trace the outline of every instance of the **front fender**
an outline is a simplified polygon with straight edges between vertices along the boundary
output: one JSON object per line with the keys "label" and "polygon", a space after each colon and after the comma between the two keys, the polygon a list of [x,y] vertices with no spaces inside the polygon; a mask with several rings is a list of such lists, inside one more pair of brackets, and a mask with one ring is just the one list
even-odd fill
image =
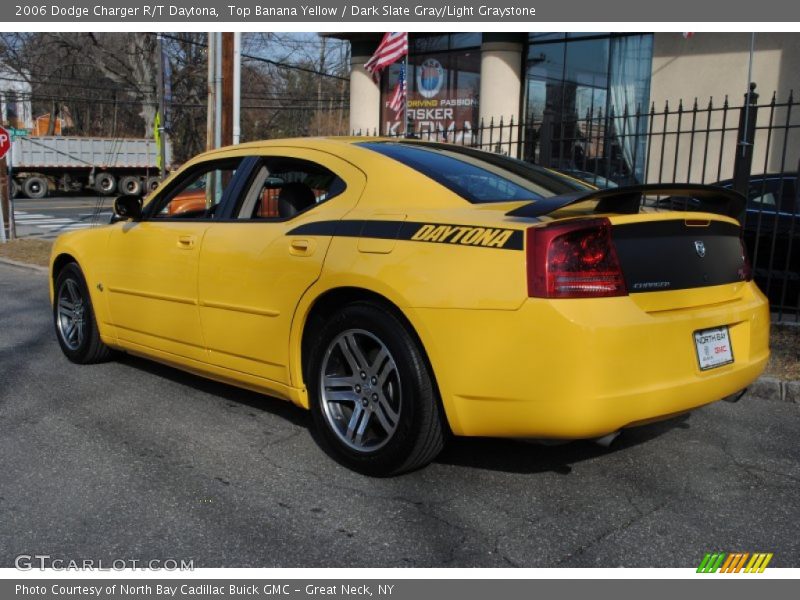
{"label": "front fender", "polygon": [[115,345],[117,336],[111,321],[109,309],[106,297],[107,292],[100,290],[104,274],[108,240],[112,230],[111,226],[91,229],[80,230],[63,234],[57,238],[51,251],[49,273],[49,296],[52,307],[55,292],[54,287],[56,276],[55,268],[63,263],[65,257],[69,257],[79,265],[85,279],[101,338],[106,343]]}

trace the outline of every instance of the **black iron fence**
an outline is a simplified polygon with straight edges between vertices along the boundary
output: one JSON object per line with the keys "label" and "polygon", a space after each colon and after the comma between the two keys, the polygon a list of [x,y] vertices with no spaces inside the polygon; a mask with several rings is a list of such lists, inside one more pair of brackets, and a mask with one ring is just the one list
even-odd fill
{"label": "black iron fence", "polygon": [[791,91],[783,99],[774,93],[768,101],[760,101],[754,83],[740,102],[718,101],[665,104],[662,110],[623,107],[618,111],[591,108],[583,115],[544,114],[535,119],[523,121],[494,119],[458,128],[418,129],[410,122],[408,135],[425,140],[449,142],[492,151],[563,171],[601,187],[608,187],[640,183],[696,183],[715,184],[736,189],[748,198],[744,234],[757,282],[769,299],[776,319],[800,322],[800,187],[797,180],[800,167],[800,106]]}

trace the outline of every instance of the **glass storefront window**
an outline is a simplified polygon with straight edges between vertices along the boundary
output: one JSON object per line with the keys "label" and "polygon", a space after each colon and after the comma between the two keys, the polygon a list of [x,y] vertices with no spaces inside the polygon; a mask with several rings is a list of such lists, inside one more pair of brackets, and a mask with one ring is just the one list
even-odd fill
{"label": "glass storefront window", "polygon": [[[478,112],[478,97],[480,89],[480,34],[469,33],[411,38],[411,52],[408,60],[406,116],[410,117],[415,131],[425,138],[429,136],[438,140],[460,141],[477,126]],[[391,135],[401,135],[405,130],[404,115],[391,109],[390,102],[401,71],[405,67],[400,63],[395,63],[388,68],[381,80],[381,133]],[[459,47],[471,42],[475,47]]]}
{"label": "glass storefront window", "polygon": [[530,34],[525,77],[525,158],[544,165],[579,172],[588,171],[620,183],[629,183],[640,180],[643,175],[641,134],[647,119],[632,119],[638,107],[644,112],[647,107],[652,56],[652,34],[620,34],[570,33],[560,41],[551,41],[550,34]]}
{"label": "glass storefront window", "polygon": [[562,41],[558,43],[543,43],[532,46],[528,53],[528,76],[536,78],[550,78],[559,80],[563,79],[564,74],[565,52],[565,45]]}
{"label": "glass storefront window", "polygon": [[551,32],[537,32],[535,33],[530,33],[528,37],[531,43],[556,40],[563,40],[566,35],[565,33]]}
{"label": "glass storefront window", "polygon": [[568,32],[566,35],[567,38],[575,38],[598,37],[608,37],[611,35],[610,32]]}

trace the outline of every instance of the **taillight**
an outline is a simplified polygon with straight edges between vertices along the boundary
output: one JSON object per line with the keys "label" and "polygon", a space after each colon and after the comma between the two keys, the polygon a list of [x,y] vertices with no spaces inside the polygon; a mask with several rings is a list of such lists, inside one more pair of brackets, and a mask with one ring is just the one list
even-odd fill
{"label": "taillight", "polygon": [[526,229],[526,247],[529,296],[549,298],[575,298],[621,296],[628,294],[621,268],[611,236],[611,223],[606,217],[573,221]]}

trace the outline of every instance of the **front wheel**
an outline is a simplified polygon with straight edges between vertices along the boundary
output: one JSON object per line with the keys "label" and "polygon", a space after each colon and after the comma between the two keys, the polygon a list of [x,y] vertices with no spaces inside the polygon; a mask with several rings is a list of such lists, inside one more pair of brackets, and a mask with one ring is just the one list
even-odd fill
{"label": "front wheel", "polygon": [[77,264],[71,263],[63,268],[56,279],[53,309],[54,321],[57,339],[64,354],[70,361],[80,364],[86,364],[102,362],[110,358],[112,350],[101,341],[89,293],[81,271]]}
{"label": "front wheel", "polygon": [[439,401],[429,366],[416,339],[401,320],[391,312],[375,304],[358,302],[347,306],[315,332],[316,343],[310,353],[308,377],[312,414],[317,428],[326,444],[345,465],[362,473],[378,476],[394,475],[421,467],[433,460],[443,447],[444,431]]}

